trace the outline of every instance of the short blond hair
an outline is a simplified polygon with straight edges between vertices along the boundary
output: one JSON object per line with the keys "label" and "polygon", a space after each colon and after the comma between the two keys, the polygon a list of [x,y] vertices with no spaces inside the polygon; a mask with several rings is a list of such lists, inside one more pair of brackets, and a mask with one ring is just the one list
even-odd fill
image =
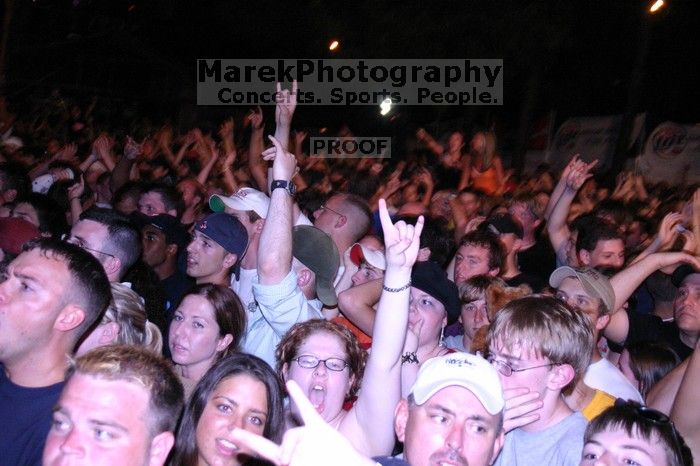
{"label": "short blond hair", "polygon": [[[94,349],[74,360],[69,367],[66,378],[68,380],[76,373],[114,381],[126,381],[143,387],[149,393],[149,405],[146,419],[152,437],[162,432],[174,432],[184,404],[184,390],[177,376],[173,371],[169,362],[162,357],[145,348],[128,345],[109,345]],[[90,397],[88,392],[85,396]]]}
{"label": "short blond hair", "polygon": [[547,358],[553,364],[568,364],[575,370],[575,377],[562,391],[572,388],[584,374],[590,362],[594,344],[592,327],[587,317],[581,312],[572,308],[554,297],[536,294],[509,302],[496,314],[491,324],[487,338],[487,344],[490,349],[497,341],[509,352],[515,347],[529,349],[539,356]]}

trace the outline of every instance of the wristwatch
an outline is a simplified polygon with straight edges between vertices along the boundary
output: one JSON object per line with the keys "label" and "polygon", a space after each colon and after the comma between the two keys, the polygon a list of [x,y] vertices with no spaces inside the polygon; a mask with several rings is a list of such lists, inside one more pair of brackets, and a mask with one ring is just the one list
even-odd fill
{"label": "wristwatch", "polygon": [[296,193],[296,188],[295,184],[291,181],[281,180],[272,181],[270,192],[274,191],[275,189],[280,188],[285,189],[293,197]]}

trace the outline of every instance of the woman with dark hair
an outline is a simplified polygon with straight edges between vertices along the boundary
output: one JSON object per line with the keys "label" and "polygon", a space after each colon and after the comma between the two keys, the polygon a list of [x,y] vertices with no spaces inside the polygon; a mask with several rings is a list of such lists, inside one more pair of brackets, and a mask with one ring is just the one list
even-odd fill
{"label": "woman with dark hair", "polygon": [[190,395],[196,384],[216,361],[237,349],[246,326],[246,315],[239,298],[230,288],[211,284],[203,284],[195,287],[186,294],[174,314],[169,331],[169,346],[176,372],[184,386],[186,396]]}
{"label": "woman with dark hair", "polygon": [[644,399],[654,385],[680,363],[680,359],[670,346],[662,342],[640,342],[628,345],[623,351],[620,357],[618,364],[620,370],[631,383],[637,388]]}
{"label": "woman with dark hair", "polygon": [[284,423],[283,393],[279,379],[266,362],[249,354],[233,353],[217,362],[198,383],[185,409],[178,431],[172,465],[177,466],[213,465],[225,464],[235,466],[244,464],[250,465],[258,462],[244,449],[238,448],[231,438],[231,432],[234,427],[253,432],[277,443],[281,441]]}

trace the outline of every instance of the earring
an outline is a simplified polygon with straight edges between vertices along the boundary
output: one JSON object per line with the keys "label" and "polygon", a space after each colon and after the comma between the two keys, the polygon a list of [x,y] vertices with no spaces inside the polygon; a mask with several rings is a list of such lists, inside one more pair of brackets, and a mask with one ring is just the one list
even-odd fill
{"label": "earring", "polygon": [[439,346],[444,346],[444,336],[445,326],[441,327],[441,332],[439,342]]}

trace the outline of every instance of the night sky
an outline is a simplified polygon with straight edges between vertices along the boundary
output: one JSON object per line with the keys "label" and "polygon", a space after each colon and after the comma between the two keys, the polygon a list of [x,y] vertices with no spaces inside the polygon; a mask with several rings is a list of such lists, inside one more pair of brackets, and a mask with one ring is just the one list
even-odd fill
{"label": "night sky", "polygon": [[[195,59],[200,58],[498,58],[504,59],[504,105],[499,107],[415,107],[402,109],[401,117],[412,125],[461,119],[475,125],[495,125],[513,130],[522,120],[523,106],[527,104],[527,120],[532,121],[554,109],[559,121],[570,116],[619,114],[628,109],[628,89],[637,55],[643,50],[642,29],[648,28],[647,54],[640,72],[642,83],[635,111],[649,111],[651,121],[673,120],[682,123],[700,122],[700,74],[697,31],[700,14],[700,2],[692,0],[670,0],[660,15],[645,14],[649,1],[583,1],[472,0],[435,2],[397,1],[318,1],[156,0],[127,2],[122,0],[82,1],[15,0],[7,58],[7,92],[11,99],[19,100],[47,93],[49,88],[58,87],[73,95],[98,95],[105,101],[137,102],[141,111],[160,116],[182,113],[215,119],[232,109],[195,108]],[[345,120],[356,126],[377,124],[377,107],[328,108],[304,107],[298,110],[297,123],[301,126],[336,125]],[[327,47],[333,37],[341,41],[340,51],[331,54]]]}

